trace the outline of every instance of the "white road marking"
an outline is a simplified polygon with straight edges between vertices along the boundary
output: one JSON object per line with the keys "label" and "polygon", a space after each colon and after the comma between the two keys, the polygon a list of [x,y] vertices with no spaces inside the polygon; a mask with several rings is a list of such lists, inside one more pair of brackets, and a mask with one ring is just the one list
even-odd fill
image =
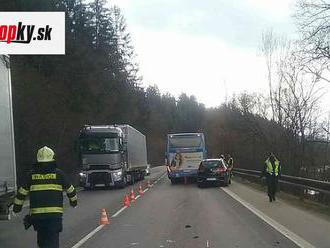
{"label": "white road marking", "polygon": [[[79,248],[81,246],[89,239],[102,229],[105,225],[100,225],[97,227],[92,231],[84,237],[77,243],[73,246],[71,247],[74,248]],[[126,209],[129,208],[125,206],[120,209],[114,214],[111,217],[115,218],[116,217],[122,212]],[[149,188],[147,188],[142,192],[145,192],[149,190]],[[141,196],[139,195],[137,195],[136,198],[137,199]],[[159,178],[161,178],[166,174],[164,174]]]}
{"label": "white road marking", "polygon": [[147,188],[143,190],[143,193],[147,192],[149,189],[150,188]]}
{"label": "white road marking", "polygon": [[88,234],[76,244],[71,248],[77,248],[84,244],[85,242],[93,236],[105,226],[103,225],[99,225],[98,227],[93,230],[93,231]]}
{"label": "white road marking", "polygon": [[[106,225],[100,225],[88,234],[76,244],[71,248],[77,248],[84,244],[85,242],[93,236],[105,226]],[[125,206],[120,209],[114,214],[111,217],[115,218],[116,217],[123,211],[128,207]]]}
{"label": "white road marking", "polygon": [[134,242],[129,244],[131,246],[136,246],[140,244],[138,242]]}
{"label": "white road marking", "polygon": [[291,231],[284,226],[279,223],[262,212],[254,207],[252,205],[241,198],[236,194],[230,190],[226,188],[220,188],[237,201],[239,202],[245,207],[275,229],[283,235],[292,241],[297,245],[300,247],[307,248],[315,248],[315,246],[314,246],[304,239]]}
{"label": "white road marking", "polygon": [[209,245],[209,240],[207,240],[206,243],[206,248],[207,248],[211,247]]}
{"label": "white road marking", "polygon": [[123,211],[128,207],[126,206],[123,207],[116,212],[116,213],[111,216],[112,217],[116,217]]}

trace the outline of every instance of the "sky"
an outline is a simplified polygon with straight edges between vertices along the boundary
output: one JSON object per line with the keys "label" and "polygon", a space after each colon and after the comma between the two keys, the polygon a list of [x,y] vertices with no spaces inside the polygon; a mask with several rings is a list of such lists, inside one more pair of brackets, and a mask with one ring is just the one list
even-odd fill
{"label": "sky", "polygon": [[120,7],[127,23],[127,28],[131,35],[143,81],[143,86],[157,85],[162,93],[168,92],[177,97],[183,92],[191,95],[195,95],[198,101],[202,103],[207,107],[215,107],[225,102],[226,98],[243,91],[251,92],[261,92],[268,91],[265,60],[260,51],[261,36],[263,31],[272,28],[274,32],[289,38],[295,35],[295,27],[293,18],[294,0],[237,0],[233,1],[221,0],[108,0],[109,5],[115,4]]}

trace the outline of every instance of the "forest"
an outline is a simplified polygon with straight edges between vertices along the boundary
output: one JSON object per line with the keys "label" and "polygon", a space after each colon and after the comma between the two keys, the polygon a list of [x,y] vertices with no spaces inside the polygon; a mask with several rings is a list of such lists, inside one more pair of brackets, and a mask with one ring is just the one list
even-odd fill
{"label": "forest", "polygon": [[329,131],[329,119],[320,114],[320,100],[324,93],[324,85],[329,85],[330,52],[329,45],[330,25],[325,21],[330,12],[330,4],[318,0],[313,4],[304,0],[296,1],[295,19],[300,37],[291,42],[269,29],[261,35],[260,55],[264,57],[269,77],[264,79],[269,86],[269,91],[264,94],[242,92],[231,96],[224,102],[219,98],[219,107],[207,108],[193,97],[183,93],[177,98],[169,93],[161,93],[156,85],[143,88],[143,75],[140,75],[133,42],[127,28],[125,18],[118,7],[108,5],[105,0],[84,1],[80,0],[5,0],[0,3],[0,11],[66,11],[66,56],[11,56],[16,156],[19,177],[34,164],[37,148],[46,145],[55,149],[58,166],[74,177],[79,169],[78,154],[75,145],[80,129],[86,124],[130,124],[147,136],[148,162],[153,166],[162,165],[164,161],[166,134],[178,132],[201,132],[205,133],[209,157],[217,157],[221,154],[231,153],[234,158],[235,166],[243,168],[261,169],[268,152],[273,151],[281,161],[284,173],[325,179],[325,170],[330,166]]}

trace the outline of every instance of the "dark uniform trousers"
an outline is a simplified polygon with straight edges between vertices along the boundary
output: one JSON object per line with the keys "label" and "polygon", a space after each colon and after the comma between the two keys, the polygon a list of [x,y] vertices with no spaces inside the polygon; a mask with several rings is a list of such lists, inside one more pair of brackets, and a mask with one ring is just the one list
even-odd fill
{"label": "dark uniform trousers", "polygon": [[43,248],[59,248],[59,234],[62,230],[62,219],[60,218],[51,218],[53,219],[37,220],[33,221],[33,225],[36,232],[37,230],[37,241],[38,247]]}
{"label": "dark uniform trousers", "polygon": [[268,196],[273,199],[275,198],[275,195],[277,190],[278,180],[278,176],[268,174],[266,178],[267,182],[268,190]]}

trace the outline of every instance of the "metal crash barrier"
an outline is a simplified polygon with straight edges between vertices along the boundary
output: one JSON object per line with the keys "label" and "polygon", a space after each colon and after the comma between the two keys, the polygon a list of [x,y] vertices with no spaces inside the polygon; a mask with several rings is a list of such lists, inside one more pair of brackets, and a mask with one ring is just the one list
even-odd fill
{"label": "metal crash barrier", "polygon": [[[330,206],[330,182],[328,182],[306,178],[286,175],[282,175],[279,180],[279,190],[298,196],[302,200],[307,199],[322,203]],[[257,183],[260,183],[261,171],[239,168],[234,168],[234,175],[244,178]]]}

